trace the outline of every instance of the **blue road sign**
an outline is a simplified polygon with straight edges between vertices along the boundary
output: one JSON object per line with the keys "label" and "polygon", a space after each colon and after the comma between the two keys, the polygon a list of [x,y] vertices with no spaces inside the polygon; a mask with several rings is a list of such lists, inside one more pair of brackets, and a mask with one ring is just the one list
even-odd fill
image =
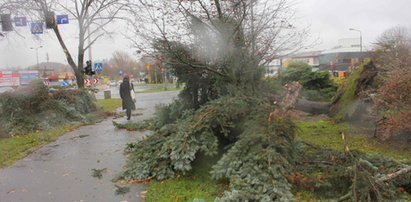
{"label": "blue road sign", "polygon": [[26,17],[14,17],[15,26],[18,27],[22,27],[27,26],[27,21]]}
{"label": "blue road sign", "polygon": [[68,15],[57,15],[57,24],[69,24],[69,20]]}
{"label": "blue road sign", "polygon": [[31,23],[31,33],[34,34],[43,34],[43,23],[41,22],[33,22],[35,23]]}
{"label": "blue road sign", "polygon": [[68,80],[63,80],[62,85],[64,87],[68,87],[69,85],[69,84]]}
{"label": "blue road sign", "polygon": [[102,71],[103,69],[103,64],[101,63],[94,63],[94,71],[97,72],[97,73]]}

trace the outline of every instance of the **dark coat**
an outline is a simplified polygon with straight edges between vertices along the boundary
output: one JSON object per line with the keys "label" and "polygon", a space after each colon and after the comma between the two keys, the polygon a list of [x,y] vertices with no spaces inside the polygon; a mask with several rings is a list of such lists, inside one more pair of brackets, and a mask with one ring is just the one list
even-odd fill
{"label": "dark coat", "polygon": [[120,96],[122,100],[122,106],[123,110],[126,109],[136,110],[135,109],[135,104],[132,99],[130,92],[131,91],[130,84],[128,81],[123,81],[120,86]]}

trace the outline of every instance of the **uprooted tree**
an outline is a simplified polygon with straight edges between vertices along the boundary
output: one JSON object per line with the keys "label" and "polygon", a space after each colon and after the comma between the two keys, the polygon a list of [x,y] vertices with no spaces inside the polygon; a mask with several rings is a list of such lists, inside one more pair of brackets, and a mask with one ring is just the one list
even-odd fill
{"label": "uprooted tree", "polygon": [[335,96],[331,110],[331,114],[337,121],[352,121],[364,125],[375,126],[375,136],[381,140],[391,139],[396,136],[405,139],[411,139],[410,133],[411,129],[411,42],[411,35],[409,30],[401,27],[395,27],[384,32],[378,39],[375,45],[375,50],[371,61],[365,62],[359,69],[355,70]]}
{"label": "uprooted tree", "polygon": [[[125,180],[166,179],[192,171],[192,163],[201,154],[222,156],[213,167],[211,174],[216,179],[229,179],[230,186],[217,201],[291,201],[294,197],[291,187],[311,190],[335,199],[344,193],[351,192],[347,198],[376,200],[384,198],[397,198],[396,186],[409,183],[409,178],[399,182],[394,179],[388,183],[377,183],[375,178],[391,171],[395,171],[403,165],[380,158],[375,159],[360,153],[348,155],[343,152],[328,150],[301,142],[295,139],[296,127],[287,112],[294,107],[287,104],[295,102],[301,88],[301,84],[295,83],[286,92],[286,101],[277,106],[266,96],[274,93],[268,84],[261,79],[264,66],[272,61],[278,54],[293,50],[300,45],[306,30],[299,30],[291,25],[292,15],[289,5],[285,0],[274,1],[224,0],[205,1],[201,0],[189,1],[140,1],[134,5],[130,5],[130,11],[134,11],[136,30],[139,37],[144,37],[144,41],[134,41],[138,47],[149,41],[151,46],[150,54],[159,58],[172,67],[180,81],[186,84],[178,99],[169,105],[159,108],[155,121],[156,132],[144,140],[127,146],[128,161],[122,176]],[[389,190],[389,194],[379,194]]]}

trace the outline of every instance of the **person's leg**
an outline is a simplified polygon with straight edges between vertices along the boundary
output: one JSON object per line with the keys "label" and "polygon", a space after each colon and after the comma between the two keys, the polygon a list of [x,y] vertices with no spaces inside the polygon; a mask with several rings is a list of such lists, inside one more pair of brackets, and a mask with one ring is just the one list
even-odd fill
{"label": "person's leg", "polygon": [[131,116],[131,110],[132,109],[128,108],[126,109],[127,119],[128,120],[130,120]]}

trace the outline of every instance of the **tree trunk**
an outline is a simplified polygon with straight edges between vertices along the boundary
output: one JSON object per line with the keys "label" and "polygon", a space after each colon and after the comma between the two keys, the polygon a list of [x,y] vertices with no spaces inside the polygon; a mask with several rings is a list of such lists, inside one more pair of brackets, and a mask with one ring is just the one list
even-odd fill
{"label": "tree trunk", "polygon": [[[84,55],[85,50],[84,49],[84,34],[85,34],[83,29],[80,25],[79,35],[79,39],[78,54],[78,59],[77,63],[78,65],[78,69],[81,73],[83,71]],[[81,79],[83,84],[83,88],[84,86],[84,82],[82,77]],[[78,78],[77,82],[80,82]]]}
{"label": "tree trunk", "polygon": [[60,44],[65,54],[67,61],[73,70],[75,74],[76,78],[77,85],[79,89],[85,88],[84,87],[84,82],[82,72],[82,67],[77,67],[77,66],[74,61],[65,44],[58,29],[57,25],[56,24],[53,28],[53,30],[57,37]]}
{"label": "tree trunk", "polygon": [[411,165],[407,167],[397,171],[393,173],[388,174],[380,178],[375,182],[380,183],[381,183],[389,181],[396,178],[397,177],[401,175],[406,174],[410,172],[411,172]]}
{"label": "tree trunk", "polygon": [[295,108],[300,111],[306,112],[312,114],[325,114],[329,113],[330,107],[331,107],[331,103],[327,102],[317,102],[311,101],[304,99],[298,99],[297,104],[296,102]]}

